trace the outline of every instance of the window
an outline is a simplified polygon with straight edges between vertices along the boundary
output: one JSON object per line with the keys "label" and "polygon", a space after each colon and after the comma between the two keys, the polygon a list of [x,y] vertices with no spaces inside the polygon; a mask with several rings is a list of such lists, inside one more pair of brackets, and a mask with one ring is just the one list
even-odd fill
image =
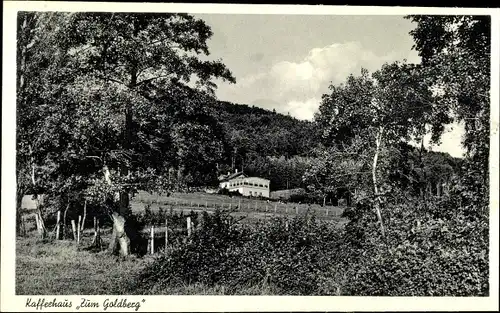
{"label": "window", "polygon": [[264,187],[263,184],[259,184],[259,187]]}

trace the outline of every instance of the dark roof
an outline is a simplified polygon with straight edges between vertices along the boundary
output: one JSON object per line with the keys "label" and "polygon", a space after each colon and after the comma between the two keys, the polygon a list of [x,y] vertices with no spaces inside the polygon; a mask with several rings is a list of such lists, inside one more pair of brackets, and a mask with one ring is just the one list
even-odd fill
{"label": "dark roof", "polygon": [[238,173],[233,173],[229,175],[224,175],[226,176],[221,177],[220,181],[225,181],[233,179],[242,175],[246,175],[242,172],[236,172]]}

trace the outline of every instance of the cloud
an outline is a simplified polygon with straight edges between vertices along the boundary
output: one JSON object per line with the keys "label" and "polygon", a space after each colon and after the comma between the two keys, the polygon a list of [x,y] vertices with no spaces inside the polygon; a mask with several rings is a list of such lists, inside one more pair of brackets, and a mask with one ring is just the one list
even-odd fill
{"label": "cloud", "polygon": [[[238,79],[236,85],[221,85],[217,94],[222,99],[238,103],[252,104],[269,110],[276,109],[278,113],[289,114],[297,118],[311,120],[319,107],[322,95],[329,92],[328,88],[330,84],[339,84],[345,81],[349,74],[359,75],[362,67],[372,72],[380,68],[383,63],[406,59],[413,63],[417,63],[421,60],[414,51],[393,52],[386,55],[378,55],[357,42],[347,42],[345,43],[335,43],[324,47],[311,49],[308,53],[297,61],[284,60],[276,62],[266,69],[249,74]],[[442,137],[441,144],[430,146],[428,135],[424,140],[426,147],[436,151],[447,152],[454,156],[459,157],[463,155],[463,149],[460,142],[464,131],[462,126],[454,124],[450,126]]]}
{"label": "cloud", "polygon": [[223,87],[219,96],[225,95],[232,101],[242,103],[252,103],[257,99],[268,99],[268,102],[279,103],[275,108],[279,112],[287,113],[301,119],[312,119],[315,112],[318,108],[322,94],[327,93],[329,84],[338,84],[344,81],[349,74],[359,74],[362,67],[375,72],[383,63],[406,57],[393,54],[380,56],[362,46],[359,42],[347,42],[345,43],[336,43],[323,47],[311,49],[302,59],[296,62],[287,60],[277,62],[265,70],[247,75],[237,80],[237,84]]}
{"label": "cloud", "polygon": [[316,111],[318,110],[320,103],[320,99],[316,98],[311,98],[304,101],[292,101],[288,102],[286,106],[289,111],[290,115],[300,119],[312,120]]}

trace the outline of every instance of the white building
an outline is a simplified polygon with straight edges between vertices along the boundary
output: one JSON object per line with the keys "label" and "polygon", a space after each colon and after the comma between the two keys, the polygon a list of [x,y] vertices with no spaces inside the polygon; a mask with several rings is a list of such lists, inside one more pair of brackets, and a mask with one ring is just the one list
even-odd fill
{"label": "white building", "polygon": [[220,188],[225,188],[231,191],[239,191],[239,193],[245,196],[258,197],[262,197],[269,198],[270,192],[270,180],[262,178],[256,177],[247,177],[243,172],[239,172],[236,170],[233,174],[229,173],[226,175],[219,177],[220,181]]}

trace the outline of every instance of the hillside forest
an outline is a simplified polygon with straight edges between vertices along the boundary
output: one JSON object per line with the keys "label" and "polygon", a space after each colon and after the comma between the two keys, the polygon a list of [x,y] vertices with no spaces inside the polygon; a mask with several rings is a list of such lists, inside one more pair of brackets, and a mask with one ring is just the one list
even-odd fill
{"label": "hillside forest", "polygon": [[[83,212],[113,221],[112,247],[130,244],[130,228],[130,202],[138,190],[166,194],[218,187],[218,175],[237,170],[271,180],[271,191],[302,188],[306,193],[295,201],[337,205],[340,198],[348,198],[349,207],[342,216],[349,221],[340,231],[307,219],[293,224],[263,224],[250,231],[217,222],[225,216],[205,217],[213,223],[191,244],[156,262],[142,278],[147,284],[195,281],[209,285],[236,286],[255,283],[265,276],[275,293],[371,295],[488,295],[490,79],[490,18],[486,16],[407,16],[416,26],[410,34],[422,61],[419,65],[401,61],[385,64],[373,73],[364,69],[348,76],[342,84],[332,85],[324,93],[314,120],[308,121],[249,105],[226,102],[215,98],[216,81],[237,85],[237,79],[218,56],[211,56],[207,43],[213,34],[207,23],[188,14],[148,13],[19,12],[17,35],[17,141],[16,160],[18,217],[23,195],[45,195],[46,201],[36,206],[41,238],[48,238],[57,212]],[[424,136],[430,134],[432,143],[439,143],[446,126],[454,121],[466,125],[462,143],[466,151],[463,159],[428,150],[423,143]],[[286,268],[293,258],[293,264],[310,264],[293,271]],[[229,254],[223,261],[209,251],[220,251]],[[238,258],[254,260],[253,264],[238,264]],[[252,246],[249,242],[264,242],[268,247]],[[219,266],[222,274],[216,276],[210,271]],[[295,236],[316,236],[312,242]],[[196,273],[188,264],[198,264]],[[122,255],[134,250],[121,249]]]}

